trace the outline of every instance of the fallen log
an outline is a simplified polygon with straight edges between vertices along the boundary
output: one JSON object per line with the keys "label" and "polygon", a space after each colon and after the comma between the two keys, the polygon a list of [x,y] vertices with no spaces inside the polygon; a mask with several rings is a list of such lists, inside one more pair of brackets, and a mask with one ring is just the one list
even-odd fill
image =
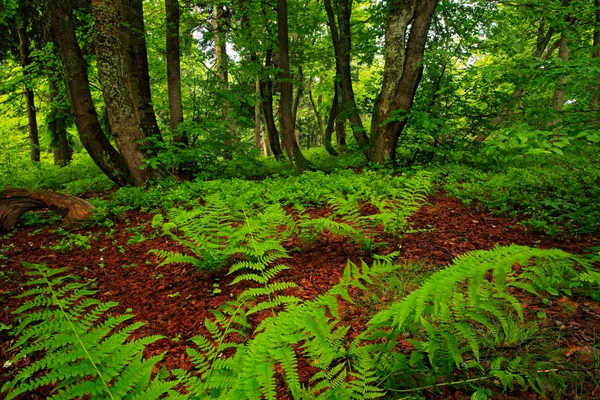
{"label": "fallen log", "polygon": [[43,209],[47,208],[62,216],[65,223],[88,219],[93,214],[95,207],[91,204],[77,197],[61,193],[51,191],[36,189],[29,189],[11,188],[9,189],[0,190],[0,230],[5,232],[11,230],[15,227],[20,216],[29,211]]}

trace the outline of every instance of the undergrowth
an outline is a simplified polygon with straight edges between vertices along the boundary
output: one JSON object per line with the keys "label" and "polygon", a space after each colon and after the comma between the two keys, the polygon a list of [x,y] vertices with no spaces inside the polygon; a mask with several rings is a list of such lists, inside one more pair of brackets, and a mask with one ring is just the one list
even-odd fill
{"label": "undergrowth", "polygon": [[26,299],[26,303],[15,311],[17,315],[14,328],[10,331],[17,339],[10,349],[18,351],[11,363],[17,363],[21,360],[28,361],[2,389],[9,400],[48,385],[53,387],[52,398],[71,399],[87,396],[109,399],[155,399],[167,394],[178,396],[172,391],[178,380],[167,381],[152,375],[153,368],[163,355],[144,360],[142,354],[146,346],[160,339],[160,335],[131,340],[130,336],[144,324],[139,322],[127,323],[135,315],[127,314],[112,316],[109,310],[118,304],[114,302],[103,303],[91,297],[96,292],[89,289],[89,284],[80,282],[76,277],[66,274],[66,268],[50,268],[41,264],[25,264],[29,271],[30,280],[22,285],[28,289],[17,297]]}
{"label": "undergrowth", "polygon": [[[560,362],[536,353],[515,354],[501,351],[502,346],[531,337],[541,326],[528,315],[521,301],[524,291],[551,302],[558,295],[570,296],[575,290],[591,297],[599,288],[600,274],[593,269],[590,260],[558,250],[545,250],[514,245],[487,251],[475,251],[456,258],[448,267],[432,275],[416,289],[370,317],[365,329],[357,335],[350,335],[350,326],[343,318],[344,310],[354,303],[350,288],[364,291],[380,277],[393,273],[399,267],[391,263],[396,254],[376,258],[372,265],[348,263],[340,282],[327,292],[313,300],[305,301],[275,293],[294,286],[276,283],[275,277],[284,267],[273,262],[286,255],[269,232],[262,234],[250,222],[246,227],[247,246],[240,250],[248,260],[233,265],[229,271],[236,276],[235,283],[245,280],[257,283],[259,287],[247,290],[213,312],[213,318],[204,320],[210,335],[191,338],[193,345],[187,350],[195,366],[191,372],[172,371],[173,377],[152,376],[151,371],[160,356],[146,360],[140,356],[144,346],[158,339],[154,337],[126,340],[141,324],[124,324],[132,315],[112,316],[107,314],[113,303],[104,304],[89,297],[94,293],[61,270],[30,264],[32,279],[25,285],[31,288],[21,295],[29,301],[17,311],[19,318],[11,332],[17,339],[12,348],[19,351],[14,361],[30,356],[33,364],[20,370],[2,390],[11,398],[46,384],[55,385],[55,398],[74,398],[88,393],[99,398],[155,398],[162,393],[178,398],[220,398],[277,399],[281,383],[295,399],[362,399],[414,394],[443,385],[452,384],[485,398],[489,390],[488,382],[497,382],[507,391],[530,388],[543,395],[557,396],[565,385]],[[257,326],[247,317],[257,312],[267,313]],[[309,379],[299,374],[300,365],[311,365]],[[179,382],[186,392],[172,391]]]}
{"label": "undergrowth", "polygon": [[574,235],[593,232],[600,227],[600,210],[597,206],[597,200],[600,196],[600,153],[596,150],[592,149],[586,152],[544,158],[540,156],[529,161],[523,160],[514,160],[502,168],[488,169],[463,165],[447,165],[438,169],[438,180],[444,189],[468,205],[473,203],[496,214],[523,217],[524,223],[536,230],[551,235]]}

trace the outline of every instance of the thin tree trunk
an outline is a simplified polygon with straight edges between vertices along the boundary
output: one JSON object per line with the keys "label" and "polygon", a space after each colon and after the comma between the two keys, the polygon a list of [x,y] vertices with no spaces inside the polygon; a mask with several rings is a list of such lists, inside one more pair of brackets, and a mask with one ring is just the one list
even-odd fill
{"label": "thin tree trunk", "polygon": [[[222,16],[216,3],[213,7],[212,29],[214,34],[214,50],[216,62],[215,65],[220,82],[220,89],[224,94],[228,89],[228,81],[229,77],[228,70],[228,57],[226,49],[226,40],[224,35],[220,26],[219,20]],[[232,121],[230,105],[228,100],[225,97],[222,101],[222,112],[227,128],[225,131],[224,150],[224,159],[228,160],[232,160],[232,147],[235,136],[235,126]]]}
{"label": "thin tree trunk", "polygon": [[[328,118],[323,140],[327,151],[332,155],[339,155],[338,153],[331,144],[333,132],[336,131],[336,142],[340,147],[345,145],[345,125],[339,115],[340,98],[339,89],[339,84],[336,79],[334,82],[334,94],[332,99],[332,103]],[[340,142],[340,138],[344,141],[342,145]],[[339,133],[343,130],[343,134]]]}
{"label": "thin tree trunk", "polygon": [[[382,88],[373,118],[372,127],[372,139],[373,145],[370,156],[371,161],[378,163],[395,162],[397,141],[407,122],[408,115],[412,106],[417,88],[422,76],[424,51],[430,24],[437,4],[437,0],[414,0],[409,3],[399,0],[391,3],[385,22],[385,64]],[[405,37],[409,23],[410,27],[408,41]]]}
{"label": "thin tree trunk", "polygon": [[337,2],[338,18],[338,23],[336,27],[334,12],[330,0],[323,0],[328,18],[328,23],[332,37],[333,44],[336,61],[336,71],[339,74],[342,103],[338,111],[341,116],[349,120],[354,136],[359,144],[365,146],[369,145],[369,139],[364,128],[356,102],[352,85],[351,70],[351,40],[350,23],[352,4],[352,0],[340,0]]}
{"label": "thin tree trunk", "polygon": [[[71,162],[73,153],[72,146],[68,139],[67,128],[69,124],[69,116],[72,115],[72,107],[66,95],[64,84],[62,70],[57,64],[59,56],[53,47],[52,60],[46,64],[46,69],[49,85],[49,101],[50,111],[46,117],[46,125],[51,137],[51,146],[54,154],[54,164],[62,167],[67,165]],[[43,35],[45,44],[48,44],[52,42],[51,34],[48,23],[44,23]]]}
{"label": "thin tree trunk", "polygon": [[288,21],[287,4],[287,0],[277,0],[278,50],[279,48],[279,66],[281,71],[279,75],[280,95],[281,93],[280,106],[281,114],[280,123],[281,131],[285,149],[292,164],[299,173],[309,168],[309,163],[300,150],[294,134],[294,129],[292,115],[292,106],[293,86],[290,77],[289,52]]}
{"label": "thin tree trunk", "polygon": [[18,33],[20,53],[20,59],[24,81],[24,93],[26,101],[27,114],[28,118],[28,126],[30,149],[30,157],[31,161],[38,162],[40,161],[40,148],[38,128],[35,105],[34,92],[29,86],[29,82],[30,74],[27,67],[30,65],[30,41],[25,27],[18,28]]}
{"label": "thin tree trunk", "polygon": [[[260,78],[259,83],[259,87],[261,95],[262,107],[265,120],[265,126],[267,134],[267,141],[274,156],[278,160],[282,160],[283,156],[278,133],[275,123],[273,107],[273,83],[270,77],[266,78]],[[265,68],[271,67],[272,59],[272,52],[267,49],[265,57]]]}
{"label": "thin tree trunk", "polygon": [[76,37],[71,5],[65,0],[48,0],[48,11],[52,29],[53,40],[57,46],[63,66],[63,70],[75,117],[76,126],[82,143],[94,161],[105,174],[118,185],[123,186],[133,184],[133,179],[124,159],[109,142],[101,128],[92,98],[88,78],[87,67]]}
{"label": "thin tree trunk", "polygon": [[180,26],[180,9],[178,0],[165,0],[166,24],[166,50],[167,72],[167,78],[170,118],[170,128],[173,134],[173,141],[177,143],[188,144],[188,140],[187,135],[183,132],[178,132],[177,129],[184,120],[181,83],[180,48],[179,32]]}
{"label": "thin tree trunk", "polygon": [[295,130],[297,118],[297,113],[299,108],[300,100],[305,89],[303,80],[304,78],[302,68],[300,65],[298,68],[298,78],[299,82],[293,102],[292,113],[292,118],[294,130]]}
{"label": "thin tree trunk", "polygon": [[333,156],[337,156],[338,154],[333,147],[331,143],[331,135],[333,128],[329,133],[329,137],[326,136],[326,131],[323,125],[323,119],[320,112],[318,107],[321,103],[321,99],[320,95],[316,103],[313,97],[312,90],[309,90],[309,98],[316,118],[319,135],[324,146],[328,154]]}
{"label": "thin tree trunk", "polygon": [[264,133],[264,128],[262,119],[261,104],[260,97],[261,99],[260,87],[260,83],[258,79],[257,79],[255,87],[256,100],[254,108],[255,114],[255,124],[254,135],[255,147],[260,151],[263,156],[268,156],[270,149],[266,140]]}
{"label": "thin tree trunk", "polygon": [[[596,60],[600,59],[600,0],[594,0],[595,12],[595,20],[593,38],[593,58]],[[596,125],[600,125],[600,75],[598,75],[595,80],[595,84],[593,85],[590,105],[592,110],[595,110],[596,117],[595,120]]]}
{"label": "thin tree trunk", "polygon": [[[560,123],[560,118],[559,116],[562,111],[564,105],[566,92],[566,86],[568,83],[568,76],[565,72],[560,78],[555,89],[552,101],[552,107],[556,114],[556,118],[548,124],[549,128]],[[569,61],[569,46],[567,38],[568,32],[562,32],[559,44],[559,52],[558,56],[564,64]]]}
{"label": "thin tree trunk", "polygon": [[144,185],[152,178],[160,178],[164,176],[161,171],[145,166],[144,162],[149,158],[148,151],[150,144],[147,140],[147,135],[143,128],[145,121],[141,121],[137,112],[136,102],[132,101],[131,92],[136,89],[129,87],[136,84],[130,81],[122,42],[113,32],[119,32],[121,24],[118,17],[118,5],[112,0],[92,0],[92,10],[95,20],[94,39],[98,68],[98,73],[108,113],[109,120],[114,139],[127,164],[136,185]]}
{"label": "thin tree trunk", "polygon": [[50,114],[47,126],[52,138],[54,157],[54,164],[60,166],[66,166],[71,162],[73,153],[72,147],[68,140],[67,129],[66,112],[70,112],[70,107],[65,106],[64,101],[60,96],[59,87],[56,80],[57,76],[49,76],[49,92]]}
{"label": "thin tree trunk", "polygon": [[[119,5],[122,20],[121,27],[121,39],[123,44],[125,68],[130,94],[137,117],[144,135],[148,138],[152,137],[156,141],[163,141],[156,117],[151,96],[149,71],[145,35],[145,29],[143,11],[143,0],[115,0]],[[149,146],[146,150],[154,153],[154,146]]]}

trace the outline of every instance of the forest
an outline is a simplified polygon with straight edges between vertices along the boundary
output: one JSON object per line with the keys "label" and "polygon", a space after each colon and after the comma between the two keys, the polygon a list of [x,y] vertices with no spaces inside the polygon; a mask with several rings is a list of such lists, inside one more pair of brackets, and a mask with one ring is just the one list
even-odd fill
{"label": "forest", "polygon": [[600,399],[600,0],[0,0],[0,399]]}

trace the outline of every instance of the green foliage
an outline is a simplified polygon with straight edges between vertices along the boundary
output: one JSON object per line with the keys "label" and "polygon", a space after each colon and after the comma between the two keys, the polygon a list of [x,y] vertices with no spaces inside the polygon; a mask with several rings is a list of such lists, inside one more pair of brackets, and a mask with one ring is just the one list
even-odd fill
{"label": "green foliage", "polygon": [[474,202],[498,214],[521,215],[527,217],[527,224],[540,231],[554,235],[566,232],[574,234],[592,232],[600,225],[600,212],[596,204],[600,194],[600,158],[596,150],[577,154],[571,153],[544,159],[538,159],[531,163],[521,164],[513,161],[513,166],[499,172],[486,172],[473,168],[457,165],[441,167],[439,180],[443,181],[444,189],[468,204]]}
{"label": "green foliage", "polygon": [[58,252],[67,252],[73,250],[74,248],[89,249],[91,248],[90,242],[92,238],[91,233],[84,235],[76,233],[71,233],[64,231],[61,227],[56,231],[63,236],[56,244],[49,247],[52,250]]}
{"label": "green foliage", "polygon": [[[370,326],[353,345],[379,337],[387,338],[384,346],[372,345],[382,354],[381,363],[387,376],[401,376],[402,380],[390,380],[385,384],[393,388],[397,385],[411,385],[404,373],[411,371],[416,374],[412,378],[420,380],[423,372],[429,382],[434,383],[438,376],[447,374],[455,368],[483,368],[481,344],[487,334],[499,340],[514,337],[516,322],[524,320],[524,311],[517,295],[512,288],[519,288],[535,294],[546,292],[550,294],[569,293],[572,288],[585,286],[591,269],[591,263],[582,258],[557,250],[543,250],[517,246],[509,246],[487,251],[477,251],[458,257],[451,266],[432,275],[422,286],[371,319]],[[525,364],[517,372],[523,376],[528,376],[529,360],[516,359],[510,362],[511,368],[501,371],[498,367],[502,362],[492,362],[492,374],[500,379],[505,388],[511,388],[516,375],[512,371],[516,365]],[[399,335],[408,335],[414,348],[408,359],[390,352]],[[527,382],[519,377],[518,381],[524,388]]]}
{"label": "green foliage", "polygon": [[[534,322],[524,323],[525,313],[518,294],[521,290],[540,295],[570,294],[573,289],[599,288],[600,274],[592,268],[592,261],[557,250],[544,250],[517,246],[501,247],[488,251],[477,251],[458,257],[450,266],[432,275],[418,288],[373,316],[364,331],[350,337],[350,327],[341,320],[345,307],[353,303],[350,288],[365,290],[399,268],[390,263],[397,254],[380,257],[370,266],[363,262],[359,266],[349,262],[339,283],[326,293],[309,302],[276,293],[293,286],[275,281],[276,275],[287,267],[276,264],[277,260],[285,257],[285,251],[273,237],[276,231],[271,225],[260,221],[270,213],[245,218],[245,227],[236,234],[243,238],[238,250],[247,259],[233,265],[229,272],[236,275],[232,285],[245,281],[259,284],[220,306],[205,322],[209,335],[193,337],[188,353],[195,367],[191,374],[175,370],[176,380],[167,381],[151,376],[152,366],[161,358],[141,359],[143,347],[159,338],[155,337],[126,341],[127,337],[141,325],[137,323],[117,328],[132,315],[112,316],[106,314],[115,303],[104,304],[89,297],[93,292],[60,269],[53,270],[41,265],[27,265],[32,269],[30,287],[21,297],[31,298],[18,312],[19,316],[11,332],[19,337],[12,349],[21,349],[16,358],[39,356],[42,349],[45,355],[20,371],[3,389],[12,398],[45,384],[56,384],[55,398],[70,398],[90,394],[97,398],[157,398],[163,393],[179,398],[223,398],[275,399],[281,378],[295,399],[372,399],[396,392],[417,392],[428,385],[436,386],[441,378],[453,378],[452,386],[494,378],[508,390],[530,387],[543,394],[548,391],[548,379],[556,379],[555,384],[560,386],[562,378],[552,373],[554,366],[535,354],[511,357],[501,352],[502,346],[510,346],[537,335]],[[269,312],[256,328],[248,317],[264,311]],[[311,366],[308,382],[299,376],[300,364]],[[173,387],[181,382],[187,395],[175,393]],[[471,371],[465,380],[455,380],[460,371]],[[486,388],[472,389],[482,396]]]}
{"label": "green foliage", "polygon": [[112,183],[92,161],[88,154],[76,153],[71,164],[63,167],[56,166],[46,162],[36,163],[25,160],[13,163],[0,164],[0,184],[3,189],[7,185],[14,188],[35,188],[64,191],[69,194],[79,196],[86,193],[107,190],[113,187]]}
{"label": "green foliage", "polygon": [[[157,214],[151,224],[155,228],[161,227],[162,234],[186,246],[196,256],[189,256],[176,252],[157,250],[152,251],[163,259],[160,265],[172,263],[190,263],[198,269],[216,269],[224,266],[226,261],[240,244],[239,240],[233,236],[235,223],[239,221],[240,215],[233,210],[224,202],[215,196],[208,200],[205,206],[187,210],[180,208],[171,209],[168,213],[169,222],[163,224],[163,214]],[[182,237],[175,233],[180,231]]]}
{"label": "green foliage", "polygon": [[30,280],[23,285],[29,288],[17,297],[27,299],[26,303],[15,312],[18,316],[11,333],[18,337],[10,349],[19,350],[12,362],[27,358],[32,360],[31,364],[19,370],[12,380],[1,387],[8,399],[17,398],[23,394],[47,385],[53,385],[53,399],[70,399],[88,396],[105,399],[131,399],[136,398],[157,399],[168,393],[174,396],[173,388],[179,381],[167,381],[157,378],[151,379],[152,370],[162,356],[144,359],[142,355],[144,348],[161,337],[155,336],[129,340],[130,335],[144,324],[139,322],[121,325],[134,316],[130,314],[111,316],[108,311],[117,304],[113,302],[103,303],[90,297],[94,292],[88,288],[88,284],[78,282],[73,276],[65,275],[66,268],[51,269],[42,264],[24,264],[29,270]]}
{"label": "green foliage", "polygon": [[[209,357],[196,357],[195,362],[201,375],[191,379],[195,393],[211,398],[259,398],[276,399],[276,368],[281,368],[286,383],[294,398],[315,398],[319,392],[321,398],[379,398],[384,393],[375,386],[371,365],[360,364],[354,369],[342,361],[346,355],[344,347],[348,327],[340,326],[340,311],[338,301],[343,299],[351,301],[348,290],[353,286],[364,289],[364,281],[371,282],[373,276],[392,270],[391,264],[376,262],[371,268],[364,263],[360,268],[350,262],[346,268],[342,281],[325,294],[312,301],[288,305],[287,310],[266,318],[255,331],[255,336],[243,344],[236,344],[231,356],[214,360],[209,370],[205,362]],[[301,355],[319,371],[314,377],[315,389],[307,388],[300,384],[297,371],[299,358],[295,348],[300,348]],[[199,341],[205,349],[212,352],[214,348],[205,341]],[[349,373],[354,379],[347,383],[344,379]],[[218,336],[214,340],[220,344],[222,338]]]}
{"label": "green foliage", "polygon": [[[329,217],[312,219],[304,212],[302,207],[296,207],[299,211],[299,222],[292,228],[304,244],[310,246],[322,231],[326,230],[341,236],[348,237],[364,251],[367,255],[371,255],[376,248],[384,244],[380,242],[376,243],[373,237],[377,226],[383,225],[384,232],[400,236],[407,230],[408,226],[407,218],[417,211],[431,189],[430,174],[421,171],[410,178],[401,180],[397,179],[389,182],[389,186],[380,190],[358,190],[350,194],[336,193],[325,195],[328,206],[334,211]],[[379,213],[361,215],[362,208],[375,207]]]}

